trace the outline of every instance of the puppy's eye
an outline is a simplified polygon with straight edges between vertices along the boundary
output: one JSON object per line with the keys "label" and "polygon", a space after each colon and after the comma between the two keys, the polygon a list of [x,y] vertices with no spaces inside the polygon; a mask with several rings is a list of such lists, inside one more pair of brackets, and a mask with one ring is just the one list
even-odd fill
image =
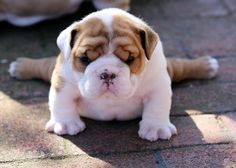
{"label": "puppy's eye", "polygon": [[80,57],[79,59],[82,64],[86,66],[90,64],[92,62],[89,58],[89,57],[85,55],[85,56]]}
{"label": "puppy's eye", "polygon": [[135,59],[135,57],[131,55],[130,54],[128,58],[125,62],[129,65],[132,64]]}

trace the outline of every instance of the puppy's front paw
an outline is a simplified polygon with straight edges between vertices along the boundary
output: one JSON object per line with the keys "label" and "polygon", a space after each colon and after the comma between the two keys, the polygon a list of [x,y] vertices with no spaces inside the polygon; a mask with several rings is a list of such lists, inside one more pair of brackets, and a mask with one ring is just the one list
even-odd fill
{"label": "puppy's front paw", "polygon": [[164,123],[158,123],[158,121],[143,121],[143,119],[140,123],[140,127],[138,133],[141,138],[144,139],[151,141],[155,141],[159,139],[170,139],[173,134],[177,134],[177,130],[175,126],[171,123],[169,121]]}
{"label": "puppy's front paw", "polygon": [[46,125],[45,128],[48,132],[53,132],[59,135],[63,135],[67,134],[70,135],[74,135],[78,134],[78,133],[83,131],[86,127],[84,122],[80,120],[65,122],[60,122],[52,120],[49,120]]}

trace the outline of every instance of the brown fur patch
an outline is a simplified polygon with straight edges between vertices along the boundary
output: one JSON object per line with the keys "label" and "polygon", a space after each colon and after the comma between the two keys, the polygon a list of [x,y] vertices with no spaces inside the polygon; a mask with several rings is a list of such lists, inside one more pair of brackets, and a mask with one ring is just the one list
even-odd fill
{"label": "brown fur patch", "polygon": [[209,79],[215,76],[210,76],[210,74],[212,70],[210,67],[209,62],[210,57],[202,57],[195,59],[190,59],[172,58],[168,58],[167,61],[167,69],[170,77],[173,82],[179,82],[183,80],[190,79]]}
{"label": "brown fur patch", "polygon": [[62,77],[61,78],[59,69],[61,65],[64,61],[64,57],[60,54],[57,59],[55,68],[54,69],[52,74],[51,83],[52,86],[58,93],[63,86],[64,81]]}
{"label": "brown fur patch", "polygon": [[38,79],[42,79],[45,81],[50,82],[51,76],[52,76],[52,72],[55,66],[56,61],[56,57],[52,57],[50,58],[35,59],[25,58],[18,58],[15,63],[15,73],[16,73],[18,78],[21,79],[34,79],[34,78]]}
{"label": "brown fur patch", "polygon": [[114,54],[118,57],[125,62],[126,61],[127,61],[129,56],[131,56],[135,58],[133,62],[129,64],[130,69],[132,73],[138,74],[143,70],[145,61],[145,56],[149,59],[156,45],[157,41],[157,36],[155,32],[150,28],[147,26],[143,24],[136,23],[132,20],[125,16],[121,15],[116,15],[113,19],[112,27],[114,32],[113,33],[113,37],[112,42],[115,48]]}
{"label": "brown fur patch", "polygon": [[95,18],[89,19],[81,22],[72,30],[71,35],[71,42],[70,42],[72,49],[72,60],[71,58],[73,68],[80,72],[84,72],[86,65],[81,60],[82,57],[87,56],[92,62],[100,56],[105,54],[108,48],[108,44],[111,43],[114,49],[113,53],[124,62],[128,61],[129,56],[133,56],[134,61],[128,64],[132,73],[138,74],[142,71],[144,67],[145,59],[150,59],[152,53],[156,45],[157,41],[157,34],[150,28],[146,25],[137,23],[130,19],[126,16],[120,15],[116,15],[113,17],[112,28],[113,32],[109,32],[114,36],[110,37],[102,20]]}
{"label": "brown fur patch", "polygon": [[113,25],[112,23],[113,31],[113,37],[112,42],[115,48],[114,54],[122,60],[124,61],[128,60],[128,57],[131,56],[135,57],[135,59],[129,66],[132,73],[137,73],[137,74],[141,72],[144,66],[145,56],[144,51],[141,45],[141,39],[139,33],[138,25],[135,25],[133,21],[128,18],[124,16],[123,16],[118,15],[113,18]]}
{"label": "brown fur patch", "polygon": [[77,32],[75,36],[71,39],[75,41],[71,43],[74,44],[74,45],[72,49],[72,64],[74,68],[75,69],[81,72],[85,70],[86,66],[80,60],[80,58],[86,56],[92,61],[93,61],[106,52],[108,43],[108,34],[102,21],[96,18],[94,18],[85,21],[81,23],[74,29]]}

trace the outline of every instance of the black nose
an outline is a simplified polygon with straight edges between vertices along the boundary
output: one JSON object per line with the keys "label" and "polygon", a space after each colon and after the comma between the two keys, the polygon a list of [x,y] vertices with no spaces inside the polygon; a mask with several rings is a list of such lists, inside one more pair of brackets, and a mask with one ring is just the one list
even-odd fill
{"label": "black nose", "polygon": [[116,74],[112,73],[110,74],[106,72],[105,72],[101,74],[100,77],[101,80],[109,81],[114,79],[115,77],[116,79]]}

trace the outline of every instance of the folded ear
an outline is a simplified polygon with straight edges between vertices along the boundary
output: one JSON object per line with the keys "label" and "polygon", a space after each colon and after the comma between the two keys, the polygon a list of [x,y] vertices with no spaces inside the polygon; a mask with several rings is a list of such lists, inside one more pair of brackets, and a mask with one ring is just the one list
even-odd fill
{"label": "folded ear", "polygon": [[148,26],[145,26],[144,28],[140,30],[141,43],[142,47],[144,50],[146,56],[149,61],[150,59],[152,54],[157,44],[158,40],[158,36],[153,29]]}
{"label": "folded ear", "polygon": [[74,42],[74,38],[76,33],[76,29],[75,28],[77,24],[78,26],[78,22],[76,22],[72,24],[60,33],[57,39],[57,45],[59,48],[61,52],[65,58],[65,59],[69,59],[71,52],[73,46],[72,46]]}

